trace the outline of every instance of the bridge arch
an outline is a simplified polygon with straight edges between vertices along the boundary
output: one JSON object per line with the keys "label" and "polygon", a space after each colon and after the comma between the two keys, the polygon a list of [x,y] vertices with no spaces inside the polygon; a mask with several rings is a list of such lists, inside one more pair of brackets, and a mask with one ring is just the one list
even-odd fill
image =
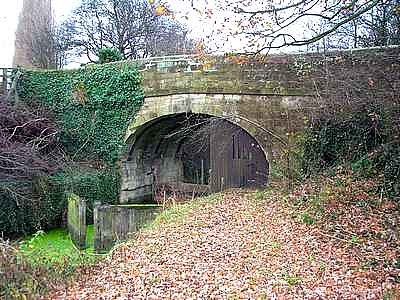
{"label": "bridge arch", "polygon": [[[269,172],[269,158],[271,150],[271,135],[260,127],[255,120],[244,114],[240,114],[240,105],[241,97],[234,95],[169,95],[165,96],[146,98],[145,102],[129,129],[126,140],[129,148],[122,161],[122,175],[121,202],[140,202],[153,199],[155,191],[155,182],[163,184],[173,184],[177,189],[202,191],[206,189],[216,191],[230,187],[253,186],[261,187],[267,184]],[[189,169],[188,164],[195,166]],[[229,149],[222,149],[228,145]],[[198,153],[193,156],[189,153]]]}

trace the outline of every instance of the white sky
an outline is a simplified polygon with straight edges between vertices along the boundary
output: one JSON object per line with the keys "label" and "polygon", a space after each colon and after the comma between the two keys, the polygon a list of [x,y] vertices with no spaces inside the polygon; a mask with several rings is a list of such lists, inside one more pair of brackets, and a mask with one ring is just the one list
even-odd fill
{"label": "white sky", "polygon": [[[1,7],[0,14],[0,67],[11,67],[14,53],[14,45],[15,33],[18,21],[18,17],[21,10],[23,0],[0,0]],[[66,18],[74,8],[78,6],[81,0],[52,0],[52,4],[55,16],[57,22]],[[172,4],[173,9],[181,12],[181,15],[186,15],[190,21],[186,23],[197,23],[201,22],[198,15],[194,12],[192,10],[190,6],[190,1],[181,0],[179,1],[167,1]],[[193,28],[197,36],[203,36],[210,34],[212,26],[189,26]],[[200,8],[204,9],[201,4],[205,5],[199,1],[198,3]],[[182,14],[182,10],[185,12]]]}
{"label": "white sky", "polygon": [[[248,42],[233,37],[229,32],[235,29],[227,25],[228,22],[224,21],[225,17],[232,17],[227,10],[217,6],[218,0],[169,0],[167,2],[179,19],[190,27],[194,36],[207,38],[208,35],[213,40],[214,48],[222,52],[226,52],[238,48],[242,49]],[[7,67],[11,66],[14,52],[14,45],[15,33],[18,21],[18,17],[21,9],[23,0],[0,0],[1,7],[0,14],[0,67]],[[53,10],[54,10],[56,22],[60,22],[68,16],[74,8],[80,4],[81,0],[52,0]],[[210,18],[193,10],[191,6],[192,1],[194,1],[196,8],[200,11],[206,11],[211,9],[214,12]],[[214,26],[213,22],[226,25],[224,31],[216,32],[215,28],[222,28],[219,26]],[[79,60],[78,62],[71,65],[79,67]]]}
{"label": "white sky", "polygon": [[[18,21],[18,17],[22,7],[22,0],[0,0],[1,7],[0,14],[0,67],[9,67],[12,65],[12,61],[14,53],[14,45],[15,33]],[[52,3],[55,14],[56,20],[64,19],[71,11],[74,8],[80,3],[80,0],[53,0]]]}

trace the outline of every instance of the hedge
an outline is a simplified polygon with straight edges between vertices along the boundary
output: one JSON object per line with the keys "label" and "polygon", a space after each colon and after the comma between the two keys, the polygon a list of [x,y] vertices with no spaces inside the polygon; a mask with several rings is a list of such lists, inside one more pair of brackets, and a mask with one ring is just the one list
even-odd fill
{"label": "hedge", "polygon": [[[141,84],[142,77],[133,64],[126,62],[97,65],[92,65],[75,70],[20,70],[22,74],[17,86],[19,100],[27,104],[37,102],[49,108],[54,115],[60,129],[58,136],[59,140],[64,147],[69,164],[62,171],[29,181],[0,182],[0,232],[8,237],[31,233],[37,230],[61,226],[66,213],[65,192],[72,191],[89,201],[89,208],[94,201],[113,203],[118,200],[120,181],[117,163],[126,147],[124,139],[128,127],[144,100],[144,93]],[[16,196],[15,190],[23,193]],[[87,216],[91,219],[91,208]]]}
{"label": "hedge", "polygon": [[[84,197],[88,204],[88,218],[89,224],[92,219],[92,211],[93,203],[97,201],[104,203],[117,203],[120,186],[119,174],[118,170],[114,169],[94,170],[96,169],[71,169],[51,176],[46,176],[38,178],[32,181],[18,182],[11,182],[7,185],[0,185],[0,194],[1,198],[0,205],[0,235],[3,234],[7,237],[15,237],[32,233],[38,230],[42,230],[59,227],[65,225],[67,203],[65,197],[65,191],[72,191]],[[23,202],[20,197],[16,197],[14,190],[21,191],[21,187],[25,187]]]}

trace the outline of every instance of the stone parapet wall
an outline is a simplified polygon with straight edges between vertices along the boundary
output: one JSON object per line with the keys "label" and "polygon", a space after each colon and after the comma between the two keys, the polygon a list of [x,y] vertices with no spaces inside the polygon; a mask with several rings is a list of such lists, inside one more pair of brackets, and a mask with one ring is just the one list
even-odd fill
{"label": "stone parapet wall", "polygon": [[157,205],[96,205],[94,209],[94,247],[96,252],[105,252],[111,249],[113,245],[118,242],[123,241],[128,239],[130,235],[138,231],[154,219],[161,210],[161,207]]}
{"label": "stone parapet wall", "polygon": [[143,75],[146,97],[186,93],[213,93],[302,96],[329,93],[329,88],[326,84],[326,78],[333,75],[340,78],[351,70],[356,74],[372,76],[371,71],[382,71],[399,72],[399,47],[388,47],[386,48],[360,49],[341,51],[333,51],[323,54],[319,53],[297,54],[285,54],[253,57],[241,56],[179,56],[152,58],[133,62],[141,69]]}

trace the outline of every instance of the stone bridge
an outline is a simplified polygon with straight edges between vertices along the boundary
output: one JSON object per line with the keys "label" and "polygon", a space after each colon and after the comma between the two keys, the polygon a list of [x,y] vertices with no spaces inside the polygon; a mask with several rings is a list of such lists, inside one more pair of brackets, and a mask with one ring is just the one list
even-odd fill
{"label": "stone bridge", "polygon": [[[279,55],[252,58],[237,56],[211,57],[184,56],[153,58],[136,62],[143,75],[145,101],[129,130],[127,136],[129,151],[123,161],[121,202],[134,202],[153,198],[159,186],[164,186],[164,193],[167,188],[183,191],[202,192],[206,190],[216,191],[229,187],[265,186],[272,168],[278,164],[287,164],[289,150],[296,141],[297,134],[302,132],[308,121],[324,109],[334,86],[328,79],[346,80],[350,76],[356,76],[368,82],[372,76],[379,84],[382,70],[396,64],[398,71],[399,48],[391,49],[333,52],[324,57],[318,54],[296,55]],[[383,82],[379,89],[386,89]],[[374,74],[378,69],[380,74]]]}

